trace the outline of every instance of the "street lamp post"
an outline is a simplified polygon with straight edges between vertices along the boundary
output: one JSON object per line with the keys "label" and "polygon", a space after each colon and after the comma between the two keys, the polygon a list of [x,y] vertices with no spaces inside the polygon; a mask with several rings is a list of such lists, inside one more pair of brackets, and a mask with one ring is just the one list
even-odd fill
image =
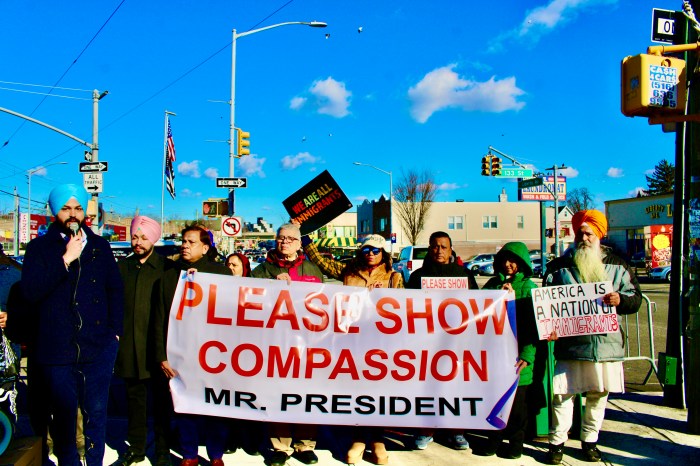
{"label": "street lamp post", "polygon": [[361,166],[366,166],[372,168],[388,175],[389,175],[390,186],[389,197],[389,220],[388,224],[389,228],[390,253],[393,260],[393,243],[392,238],[393,230],[392,226],[393,220],[393,181],[392,172],[384,170],[372,165],[358,162],[353,162],[354,165]]}
{"label": "street lamp post", "polygon": [[[229,154],[229,177],[234,177],[234,158],[236,154],[234,149],[235,123],[235,88],[236,66],[236,51],[237,39],[246,36],[278,27],[290,25],[303,25],[313,27],[323,28],[328,25],[324,22],[313,21],[309,22],[300,22],[285,22],[247,31],[241,33],[237,33],[236,29],[232,29],[232,51],[231,74],[231,89],[230,112]],[[229,198],[230,200],[229,212],[231,215],[235,214],[234,195],[234,188],[230,188]]]}
{"label": "street lamp post", "polygon": [[[568,168],[564,165],[558,166],[556,164],[552,167],[545,170],[553,170],[554,185],[553,193],[554,201],[554,228],[555,250],[555,256],[559,257],[560,253],[559,240],[558,215],[558,200],[559,196],[558,185],[558,170],[562,170]],[[544,260],[543,263],[544,266]]]}
{"label": "street lamp post", "polygon": [[55,165],[63,165],[68,163],[64,161],[52,163],[47,165],[34,168],[27,171],[28,186],[27,207],[27,222],[25,227],[26,239],[26,244],[28,244],[30,240],[31,224],[31,178],[33,174],[46,168]]}

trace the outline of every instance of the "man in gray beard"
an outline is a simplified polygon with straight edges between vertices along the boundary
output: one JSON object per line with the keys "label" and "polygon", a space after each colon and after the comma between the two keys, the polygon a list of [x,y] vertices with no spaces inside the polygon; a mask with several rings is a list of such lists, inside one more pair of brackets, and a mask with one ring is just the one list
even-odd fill
{"label": "man in gray beard", "polygon": [[[560,464],[563,458],[563,448],[572,424],[575,394],[586,394],[586,408],[581,424],[580,438],[585,459],[591,462],[601,461],[601,453],[597,447],[598,435],[604,419],[608,392],[624,392],[624,382],[622,362],[624,357],[623,335],[619,332],[606,334],[584,335],[558,338],[554,332],[549,338],[555,341],[555,351],[556,364],[553,380],[553,423],[549,436],[548,464]],[[604,303],[616,307],[617,314],[631,314],[637,312],[641,304],[641,292],[635,275],[626,262],[607,247],[601,246],[600,241],[607,233],[607,221],[603,213],[594,209],[577,212],[571,220],[575,233],[575,246],[549,264],[543,280],[543,286],[550,286],[611,281],[614,291],[602,297]]]}

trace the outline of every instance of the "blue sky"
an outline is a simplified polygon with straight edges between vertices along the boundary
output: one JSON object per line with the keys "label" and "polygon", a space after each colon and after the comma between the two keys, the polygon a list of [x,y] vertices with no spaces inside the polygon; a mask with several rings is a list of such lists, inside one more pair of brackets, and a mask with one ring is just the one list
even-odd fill
{"label": "blue sky", "polygon": [[[674,160],[674,136],[640,118],[625,118],[620,112],[620,62],[624,56],[644,53],[650,44],[652,7],[679,11],[682,1],[616,0],[390,1],[334,1],[312,0],[240,1],[116,0],[55,2],[6,0],[0,3],[0,106],[47,122],[85,140],[92,141],[92,89],[110,92],[99,104],[99,159],[110,163],[104,178],[103,203],[119,213],[160,216],[164,110],[178,113],[171,121],[176,149],[176,200],[165,197],[166,217],[193,218],[205,198],[226,196],[212,178],[228,175],[228,144],[228,140],[232,28],[240,32],[285,21],[327,21],[327,29],[289,25],[238,39],[236,75],[236,125],[251,133],[251,155],[235,162],[235,175],[248,177],[248,188],[237,190],[236,213],[251,221],[260,215],[276,225],[287,218],[281,201],[324,169],[329,170],[355,205],[388,192],[388,176],[378,171],[352,165],[355,160],[393,172],[396,185],[405,169],[431,170],[439,187],[437,200],[496,201],[503,188],[511,200],[517,199],[516,182],[480,176],[480,161],[490,145],[539,170],[563,164],[569,167],[567,189],[588,187],[601,209],[605,200],[625,198],[646,187],[645,177],[661,159]],[[1,112],[0,151],[0,190],[27,194],[26,171],[46,165],[32,176],[32,199],[44,201],[53,185],[65,182],[83,182],[78,170],[85,149],[65,137]],[[0,209],[12,209],[13,197],[1,194]],[[40,96],[58,82],[53,94],[72,98]]]}

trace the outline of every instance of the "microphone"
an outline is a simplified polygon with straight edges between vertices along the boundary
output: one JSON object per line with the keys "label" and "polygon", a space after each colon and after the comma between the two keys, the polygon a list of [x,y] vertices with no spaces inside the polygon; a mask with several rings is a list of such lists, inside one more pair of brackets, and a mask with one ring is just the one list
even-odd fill
{"label": "microphone", "polygon": [[73,222],[69,224],[69,228],[71,231],[72,236],[76,236],[80,227],[78,223]]}

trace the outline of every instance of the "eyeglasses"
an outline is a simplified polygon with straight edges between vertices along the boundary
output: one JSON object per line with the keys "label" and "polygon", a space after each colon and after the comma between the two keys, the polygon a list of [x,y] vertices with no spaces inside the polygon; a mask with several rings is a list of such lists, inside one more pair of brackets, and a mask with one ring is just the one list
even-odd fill
{"label": "eyeglasses", "polygon": [[374,255],[379,255],[381,250],[380,248],[374,247],[363,247],[360,252],[364,255],[368,255],[371,253]]}
{"label": "eyeglasses", "polygon": [[292,237],[279,236],[281,237],[277,237],[276,240],[281,243],[291,243],[299,239],[298,238]]}

